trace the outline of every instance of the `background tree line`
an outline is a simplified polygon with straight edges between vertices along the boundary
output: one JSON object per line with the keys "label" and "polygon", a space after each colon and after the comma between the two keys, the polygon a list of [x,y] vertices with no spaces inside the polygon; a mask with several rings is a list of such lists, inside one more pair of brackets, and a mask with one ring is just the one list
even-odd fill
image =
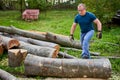
{"label": "background tree line", "polygon": [[120,4],[119,0],[65,0],[67,1],[61,0],[0,0],[0,9],[3,10],[19,10],[23,9],[23,10],[27,8],[34,9],[40,9],[40,11],[53,10],[53,9],[56,10],[76,10],[77,5],[82,2],[83,3],[85,3],[87,7],[88,10],[91,11],[96,14],[97,17],[102,20],[103,23],[107,23],[105,22],[111,20],[111,16],[112,18],[113,16],[114,15],[116,11],[120,9]]}

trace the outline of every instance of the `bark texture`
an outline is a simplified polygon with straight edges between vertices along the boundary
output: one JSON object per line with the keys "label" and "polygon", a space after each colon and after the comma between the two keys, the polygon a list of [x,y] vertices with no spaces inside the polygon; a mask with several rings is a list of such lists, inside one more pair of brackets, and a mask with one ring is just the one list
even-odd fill
{"label": "bark texture", "polygon": [[20,45],[19,48],[24,49],[25,49],[29,52],[28,53],[40,56],[45,57],[51,57],[56,58],[58,53],[57,50],[49,47],[43,47],[35,45],[34,45],[20,41]]}
{"label": "bark texture", "polygon": [[11,49],[9,50],[8,51],[8,63],[10,67],[17,67],[21,66],[21,65],[25,58],[27,54],[27,50],[21,49]]}
{"label": "bark texture", "polygon": [[81,47],[81,46],[80,42],[73,40],[71,41],[69,37],[67,36],[60,35],[51,33],[48,32],[46,35],[47,40],[52,41],[50,42],[54,42],[63,46],[71,47],[80,49]]}
{"label": "bark texture", "polygon": [[60,46],[57,44],[50,42],[43,41],[30,38],[28,38],[16,35],[12,35],[11,34],[12,38],[14,38],[21,41],[28,43],[34,44],[35,45],[47,47],[54,48],[59,52]]}
{"label": "bark texture", "polygon": [[5,80],[18,80],[16,77],[5,71],[1,69],[0,70],[0,79]]}
{"label": "bark texture", "polygon": [[77,59],[77,58],[64,52],[59,52],[58,55],[60,57],[70,59]]}
{"label": "bark texture", "polygon": [[107,59],[57,59],[49,58],[45,58],[30,54],[28,54],[25,60],[24,67],[25,65],[25,74],[27,75],[31,75],[48,76],[60,77],[73,78],[99,78],[106,79],[110,77],[111,75],[111,64],[109,60]]}
{"label": "bark texture", "polygon": [[1,32],[5,32],[11,34],[16,34],[30,38],[41,40],[46,40],[45,36],[40,34],[32,33],[28,31],[23,30],[13,27],[8,27],[0,26],[0,30]]}

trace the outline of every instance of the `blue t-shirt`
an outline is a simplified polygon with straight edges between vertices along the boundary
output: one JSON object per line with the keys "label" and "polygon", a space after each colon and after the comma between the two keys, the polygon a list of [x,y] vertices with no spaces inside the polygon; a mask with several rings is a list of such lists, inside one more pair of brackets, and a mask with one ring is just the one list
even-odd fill
{"label": "blue t-shirt", "polygon": [[94,30],[93,22],[96,18],[96,17],[93,13],[89,12],[85,12],[87,13],[83,16],[82,16],[79,14],[77,14],[74,20],[75,23],[78,23],[81,29],[81,33],[85,33],[91,30]]}

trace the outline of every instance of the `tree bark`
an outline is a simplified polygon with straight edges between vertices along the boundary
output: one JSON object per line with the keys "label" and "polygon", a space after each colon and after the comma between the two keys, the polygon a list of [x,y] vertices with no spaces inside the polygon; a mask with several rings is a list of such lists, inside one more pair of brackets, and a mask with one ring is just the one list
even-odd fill
{"label": "tree bark", "polygon": [[0,79],[5,80],[18,80],[16,77],[5,71],[1,69],[0,70]]}
{"label": "tree bark", "polygon": [[77,59],[77,58],[64,52],[59,52],[58,55],[60,57],[70,59]]}
{"label": "tree bark", "polygon": [[20,45],[19,48],[24,49],[25,49],[29,52],[28,53],[36,55],[45,57],[49,57],[56,58],[58,53],[56,49],[51,48],[47,47],[43,47],[35,45],[34,45],[20,41]]}
{"label": "tree bark", "polygon": [[9,49],[13,48],[14,47],[18,47],[20,44],[18,40],[11,38],[3,36],[0,36],[0,43],[3,43],[3,47],[8,50]]}
{"label": "tree bark", "polygon": [[32,33],[28,31],[23,30],[13,27],[8,27],[0,26],[0,30],[1,32],[5,32],[11,34],[16,34],[30,38],[41,40],[47,41],[47,40],[44,35],[33,33]]}
{"label": "tree bark", "polygon": [[80,49],[81,47],[80,42],[73,40],[72,42],[68,36],[65,36],[51,33],[48,32],[46,35],[47,40],[52,41],[50,42],[54,42],[63,46],[71,47]]}
{"label": "tree bark", "polygon": [[23,62],[27,54],[27,50],[21,49],[11,49],[9,50],[8,51],[8,62],[10,67],[17,67],[21,66],[22,62]]}
{"label": "tree bark", "polygon": [[28,54],[26,58],[24,63],[25,69],[25,74],[27,75],[31,75],[48,76],[58,77],[75,78],[101,78],[106,79],[110,77],[111,75],[111,64],[109,60],[107,59],[59,59],[47,58],[41,57],[34,55]]}
{"label": "tree bark", "polygon": [[4,51],[3,45],[4,44],[0,43],[0,57],[2,55]]}
{"label": "tree bark", "polygon": [[50,42],[42,41],[30,38],[28,38],[16,35],[11,35],[13,39],[14,38],[21,41],[29,43],[43,47],[41,46],[46,47],[55,48],[59,53],[60,46],[57,44]]}

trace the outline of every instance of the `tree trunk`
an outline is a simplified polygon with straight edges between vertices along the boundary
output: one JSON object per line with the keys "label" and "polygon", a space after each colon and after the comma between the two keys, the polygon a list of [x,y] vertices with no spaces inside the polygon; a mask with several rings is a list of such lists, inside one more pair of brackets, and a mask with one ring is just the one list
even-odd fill
{"label": "tree trunk", "polygon": [[28,43],[29,43],[28,40],[29,38],[24,37],[17,35],[8,35],[11,36],[13,38],[18,40],[21,41]]}
{"label": "tree trunk", "polygon": [[22,41],[36,45],[43,47],[41,46],[46,47],[55,48],[59,53],[60,46],[57,44],[49,42],[37,40],[33,39],[20,36],[16,35],[11,35],[13,39],[14,38],[18,40]]}
{"label": "tree trunk", "polygon": [[31,75],[48,76],[58,77],[75,78],[101,78],[106,79],[110,77],[111,75],[111,64],[109,60],[107,59],[59,59],[47,58],[41,57],[34,55],[28,54],[26,58],[24,63],[25,69],[25,74],[27,75]]}
{"label": "tree trunk", "polygon": [[19,48],[24,49],[25,49],[29,52],[28,53],[40,56],[47,57],[51,57],[56,58],[58,53],[56,49],[51,48],[47,47],[43,47],[35,45],[34,45],[20,41],[20,45]]}
{"label": "tree trunk", "polygon": [[5,80],[18,80],[18,79],[9,73],[1,69],[0,70],[0,79]]}
{"label": "tree trunk", "polygon": [[5,32],[11,34],[16,34],[30,38],[41,40],[46,40],[45,36],[40,34],[32,33],[28,31],[23,30],[13,27],[6,27],[0,26],[0,30],[1,32]]}
{"label": "tree trunk", "polygon": [[56,43],[64,46],[77,48],[81,48],[80,42],[73,40],[72,42],[68,36],[65,36],[51,33],[47,33],[46,36],[47,40],[52,41],[50,42],[55,42]]}
{"label": "tree trunk", "polygon": [[11,38],[3,36],[0,36],[0,42],[3,43],[3,47],[8,50],[9,49],[13,48],[14,47],[18,47],[20,44],[18,40]]}
{"label": "tree trunk", "polygon": [[60,57],[70,59],[77,59],[77,58],[64,52],[59,52],[58,55]]}
{"label": "tree trunk", "polygon": [[19,67],[21,65],[25,58],[27,54],[27,50],[21,49],[12,49],[8,50],[8,62],[10,67]]}
{"label": "tree trunk", "polygon": [[4,44],[0,43],[0,57],[2,55],[4,51],[3,45]]}

